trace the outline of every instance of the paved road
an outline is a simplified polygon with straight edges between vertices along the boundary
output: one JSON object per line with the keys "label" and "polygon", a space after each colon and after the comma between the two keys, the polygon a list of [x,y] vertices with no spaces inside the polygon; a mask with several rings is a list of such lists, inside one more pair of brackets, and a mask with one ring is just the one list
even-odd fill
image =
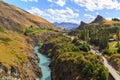
{"label": "paved road", "polygon": [[114,68],[112,67],[104,56],[102,56],[100,52],[97,51],[99,50],[93,49],[95,50],[91,49],[91,51],[95,54],[100,55],[104,61],[104,65],[107,69],[108,68],[109,71],[112,76],[115,80],[120,80],[120,76]]}
{"label": "paved road", "polygon": [[102,56],[103,60],[104,60],[104,64],[108,69],[110,73],[113,77],[115,80],[120,80],[120,76],[117,72],[108,62],[106,58]]}
{"label": "paved road", "polygon": [[[112,75],[115,80],[120,80],[120,76],[114,68],[108,63],[107,59],[103,56],[102,55],[99,51],[92,46],[90,46],[91,48],[91,50],[94,54],[99,55],[103,58],[104,62],[104,66],[107,68],[108,68],[109,71],[111,75]],[[65,36],[71,38],[72,41],[74,38],[73,36],[69,36],[65,34],[62,34]]]}

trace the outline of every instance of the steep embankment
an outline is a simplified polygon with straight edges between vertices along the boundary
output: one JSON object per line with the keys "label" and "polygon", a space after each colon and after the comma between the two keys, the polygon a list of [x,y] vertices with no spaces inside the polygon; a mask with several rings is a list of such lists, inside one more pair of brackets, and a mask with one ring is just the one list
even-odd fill
{"label": "steep embankment", "polygon": [[39,60],[36,54],[35,52],[34,54],[33,47],[29,44],[28,44],[27,40],[30,40],[30,38],[28,38],[20,34],[7,31],[5,31],[1,29],[0,32],[0,49],[1,47],[0,52],[0,79],[3,80],[7,79],[11,80],[20,79],[25,80],[29,80],[33,79],[31,80],[38,79],[41,75],[41,71],[39,67],[37,65],[38,60]]}
{"label": "steep embankment", "polygon": [[31,14],[21,9],[9,4],[5,3],[2,1],[0,1],[0,26],[1,26],[8,30],[17,31],[24,31],[22,30],[28,27],[33,26],[33,27],[38,29],[40,28],[49,29],[58,30],[59,28],[54,25],[50,23],[46,20],[42,18]]}
{"label": "steep embankment", "polygon": [[80,42],[81,41],[76,40],[70,41],[72,40],[68,38],[63,36],[56,36],[58,37],[54,37],[45,42],[45,43],[40,50],[44,53],[47,53],[48,56],[52,57],[52,61],[50,65],[50,67],[52,72],[51,76],[52,74],[52,79],[55,80],[108,80],[108,72],[106,68],[102,65],[102,59],[98,56],[95,55],[90,52],[89,53],[90,48],[88,44]]}
{"label": "steep embankment", "polygon": [[39,60],[38,56],[37,55],[34,51],[33,46],[34,48],[34,45],[38,44],[39,41],[43,41],[45,40],[57,31],[60,29],[46,20],[42,18],[31,14],[23,10],[12,5],[6,3],[2,1],[0,1],[0,49],[0,80],[7,80],[5,79],[14,80],[36,80],[40,78],[42,74],[41,75],[41,71],[40,67],[38,67],[37,63]]}

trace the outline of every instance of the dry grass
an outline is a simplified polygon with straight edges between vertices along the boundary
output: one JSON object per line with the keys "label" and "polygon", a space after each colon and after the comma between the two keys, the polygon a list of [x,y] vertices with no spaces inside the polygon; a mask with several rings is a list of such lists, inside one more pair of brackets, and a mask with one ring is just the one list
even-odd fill
{"label": "dry grass", "polygon": [[[11,27],[22,29],[26,27],[30,27],[31,25],[35,28],[47,28],[56,30],[57,28],[57,30],[60,28],[58,28],[46,20],[42,18],[31,14],[21,9],[11,5],[7,4],[3,2],[0,2],[0,25],[6,28],[7,27],[9,26],[9,28],[13,28]],[[4,19],[5,20],[2,19],[3,17]]]}
{"label": "dry grass", "polygon": [[6,65],[8,66],[11,65],[16,65],[16,66],[21,64],[22,63],[27,61],[28,56],[29,56],[27,52],[28,52],[29,49],[30,51],[31,46],[26,43],[25,41],[25,37],[17,33],[0,33],[0,38],[10,39],[10,40],[4,43],[3,40],[5,39],[1,40],[0,41],[0,62],[1,62]]}

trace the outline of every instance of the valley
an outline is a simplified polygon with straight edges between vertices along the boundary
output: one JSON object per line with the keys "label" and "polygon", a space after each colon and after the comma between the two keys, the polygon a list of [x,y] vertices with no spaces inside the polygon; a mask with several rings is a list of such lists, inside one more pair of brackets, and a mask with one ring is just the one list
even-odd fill
{"label": "valley", "polygon": [[[31,13],[12,5],[7,3],[3,1],[0,1],[0,56],[0,80],[120,80],[120,19],[116,18],[111,18],[113,19],[109,20],[101,16],[102,15],[97,15],[95,19],[89,23],[88,23],[81,21],[80,25],[77,25],[76,21],[71,21],[71,23],[67,22],[57,23],[57,22],[53,24],[42,17],[44,17],[45,16],[40,17],[32,14]],[[74,13],[72,10],[67,7],[68,12],[61,10],[61,14],[64,15],[69,15]],[[43,16],[43,13],[48,16],[48,14],[46,14],[40,10],[37,9],[37,12],[41,13]],[[52,11],[52,14],[54,14],[53,10],[51,9],[50,9],[46,11],[48,13]],[[59,19],[65,21],[66,16],[64,19]],[[77,13],[73,17],[78,16]],[[52,15],[51,17],[53,21],[54,20]],[[54,11],[58,12],[58,10]],[[72,15],[71,18],[69,19],[72,19]]]}

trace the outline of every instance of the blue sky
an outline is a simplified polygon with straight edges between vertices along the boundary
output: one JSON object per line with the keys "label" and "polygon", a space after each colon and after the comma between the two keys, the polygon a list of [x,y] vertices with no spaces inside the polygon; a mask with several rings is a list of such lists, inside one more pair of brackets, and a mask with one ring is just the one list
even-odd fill
{"label": "blue sky", "polygon": [[97,15],[100,15],[106,18],[107,19],[116,18],[120,18],[120,0],[3,0],[6,2],[12,4],[25,10],[33,14],[37,15],[46,19],[51,22],[70,22],[77,23],[79,24],[81,20],[85,22],[89,22],[93,20],[94,20]]}

